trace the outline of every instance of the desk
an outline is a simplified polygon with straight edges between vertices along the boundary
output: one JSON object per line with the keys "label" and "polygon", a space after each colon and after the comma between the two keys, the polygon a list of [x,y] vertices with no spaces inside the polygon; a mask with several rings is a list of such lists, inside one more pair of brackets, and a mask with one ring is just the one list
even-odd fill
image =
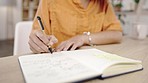
{"label": "desk", "polygon": [[[103,45],[95,46],[94,47],[101,50],[108,52],[113,53],[126,57],[134,59],[141,60],[143,63],[144,70],[142,71],[132,73],[119,76],[103,80],[98,79],[94,79],[87,82],[90,83],[122,83],[148,83],[148,38],[144,40],[137,40],[131,39],[127,37],[124,37],[122,43],[118,44]],[[12,57],[0,58],[0,83],[25,83],[25,81],[18,62],[18,56],[10,56]]]}

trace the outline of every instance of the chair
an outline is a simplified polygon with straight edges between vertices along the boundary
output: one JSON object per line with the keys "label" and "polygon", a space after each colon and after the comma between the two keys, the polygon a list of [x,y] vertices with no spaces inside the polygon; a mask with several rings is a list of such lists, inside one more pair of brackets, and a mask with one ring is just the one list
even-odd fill
{"label": "chair", "polygon": [[31,51],[29,47],[28,40],[29,42],[29,35],[31,31],[33,22],[31,21],[28,21],[24,22],[20,22],[16,24],[15,32],[14,43],[13,55],[21,55],[31,53]]}

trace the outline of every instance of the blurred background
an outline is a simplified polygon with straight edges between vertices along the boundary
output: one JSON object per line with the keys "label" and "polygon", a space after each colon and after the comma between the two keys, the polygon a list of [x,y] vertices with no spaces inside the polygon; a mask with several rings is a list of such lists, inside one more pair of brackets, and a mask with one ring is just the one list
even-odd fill
{"label": "blurred background", "polygon": [[[15,27],[16,23],[23,21],[32,21],[34,17],[37,10],[38,6],[40,0],[0,0],[0,57],[12,56],[13,52],[14,36],[15,31]],[[115,11],[117,17],[121,22],[123,29],[123,35],[127,35],[130,34],[130,28],[132,28],[132,24],[136,22],[137,22],[137,19],[140,23],[147,24],[146,22],[148,21],[148,1],[146,0],[110,0],[110,1],[112,4]]]}

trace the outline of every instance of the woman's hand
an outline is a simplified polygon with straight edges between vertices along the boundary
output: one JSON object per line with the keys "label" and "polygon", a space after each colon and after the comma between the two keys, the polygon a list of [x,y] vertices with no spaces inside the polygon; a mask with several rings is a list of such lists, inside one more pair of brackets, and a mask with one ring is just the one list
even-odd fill
{"label": "woman's hand", "polygon": [[79,47],[83,46],[84,45],[87,38],[85,35],[79,35],[74,37],[73,37],[68,40],[62,42],[56,49],[56,51],[61,51],[74,50]]}
{"label": "woman's hand", "polygon": [[57,40],[55,36],[52,35],[48,36],[50,35],[46,35],[40,30],[33,30],[30,35],[29,38],[29,43],[28,41],[31,50],[32,50],[33,53],[42,53],[49,52],[48,47],[48,45],[52,45],[51,46],[55,43],[57,43],[58,40]]}

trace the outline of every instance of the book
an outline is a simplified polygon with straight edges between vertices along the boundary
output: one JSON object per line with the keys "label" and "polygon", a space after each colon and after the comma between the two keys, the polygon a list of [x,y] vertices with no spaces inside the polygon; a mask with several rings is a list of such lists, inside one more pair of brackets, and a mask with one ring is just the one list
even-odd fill
{"label": "book", "polygon": [[84,49],[80,50],[68,51],[56,52],[52,54],[47,53],[45,54],[35,54],[23,56],[21,56],[18,58],[20,63],[21,68],[26,81],[26,83],[50,83],[48,82],[55,83],[60,82],[64,83],[71,82],[78,82],[89,79],[97,77],[104,78],[120,75],[127,73],[136,71],[141,70],[143,69],[142,64],[142,62],[138,60],[135,60],[119,56],[119,55],[109,53],[96,49]]}

